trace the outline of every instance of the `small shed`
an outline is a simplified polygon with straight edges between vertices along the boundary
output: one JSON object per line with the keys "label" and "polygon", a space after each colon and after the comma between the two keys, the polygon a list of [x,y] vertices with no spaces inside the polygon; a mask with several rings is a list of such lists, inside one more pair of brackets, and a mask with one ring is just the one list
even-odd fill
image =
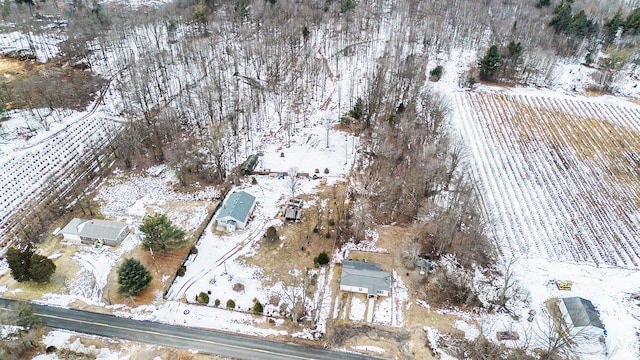
{"label": "small shed", "polygon": [[95,219],[90,220],[77,218],[73,218],[59,233],[63,235],[65,241],[73,243],[92,243],[99,241],[110,246],[116,246],[120,244],[129,233],[130,229],[125,223],[110,221]]}
{"label": "small shed", "polygon": [[298,208],[294,207],[288,207],[285,211],[285,220],[290,221],[294,221],[298,222],[301,221],[302,217],[302,210]]}
{"label": "small shed", "polygon": [[558,306],[566,324],[574,335],[579,333],[583,336],[590,337],[598,337],[605,334],[605,328],[599,317],[599,313],[594,306],[591,301],[580,297],[569,297],[560,299]]}
{"label": "small shed", "polygon": [[370,298],[380,296],[388,296],[391,288],[391,277],[390,273],[381,271],[381,265],[376,263],[348,260],[344,260],[342,266],[342,274],[340,280],[340,290],[366,294]]}
{"label": "small shed", "polygon": [[256,154],[251,154],[243,164],[242,167],[242,174],[245,175],[251,174],[255,169],[257,165],[258,161],[258,155]]}
{"label": "small shed", "polygon": [[217,229],[230,232],[234,231],[237,229],[244,229],[253,214],[256,204],[256,197],[244,191],[231,193],[223,204],[216,217],[217,225]]}

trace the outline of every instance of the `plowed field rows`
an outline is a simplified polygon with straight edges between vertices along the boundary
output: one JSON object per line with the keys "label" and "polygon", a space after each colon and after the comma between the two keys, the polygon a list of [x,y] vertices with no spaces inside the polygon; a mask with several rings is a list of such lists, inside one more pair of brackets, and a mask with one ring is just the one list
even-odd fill
{"label": "plowed field rows", "polygon": [[506,255],[537,257],[623,267],[640,267],[640,107],[633,104],[613,104],[589,99],[567,98],[562,99],[538,96],[473,92],[456,94],[456,121],[463,138],[470,148],[474,174],[494,233]]}

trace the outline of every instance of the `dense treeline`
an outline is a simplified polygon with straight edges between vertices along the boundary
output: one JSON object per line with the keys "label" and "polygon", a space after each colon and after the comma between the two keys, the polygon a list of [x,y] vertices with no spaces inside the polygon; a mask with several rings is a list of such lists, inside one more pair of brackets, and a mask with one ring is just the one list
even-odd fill
{"label": "dense treeline", "polygon": [[[428,72],[459,56],[461,51],[476,51],[478,60],[465,64],[470,72],[458,75],[462,82],[472,85],[476,78],[543,85],[554,80],[550,77],[558,56],[577,56],[602,69],[601,83],[608,86],[623,67],[638,54],[631,47],[637,39],[638,5],[620,1],[508,1],[484,0],[423,1],[411,0],[386,1],[308,0],[303,2],[251,0],[222,2],[199,0],[177,0],[162,6],[135,9],[118,4],[77,0],[63,5],[51,1],[32,4],[2,3],[2,17],[16,20],[16,29],[38,34],[46,32],[41,19],[55,20],[67,37],[60,45],[61,55],[71,66],[85,66],[113,81],[104,101],[114,113],[128,120],[114,142],[114,153],[127,168],[154,162],[165,162],[174,167],[183,186],[195,182],[222,182],[247,153],[254,152],[266,135],[288,145],[292,135],[310,123],[319,110],[333,113],[335,124],[343,114],[358,115],[352,130],[363,134],[367,148],[367,163],[361,165],[363,195],[367,200],[357,206],[372,208],[354,213],[350,221],[357,235],[369,216],[376,221],[418,222],[426,225],[415,231],[433,239],[422,250],[436,254],[451,250],[458,239],[482,238],[482,225],[475,208],[473,191],[460,165],[462,152],[446,129],[447,103],[429,90]],[[444,212],[434,203],[456,205]],[[468,224],[477,223],[471,232]]]}

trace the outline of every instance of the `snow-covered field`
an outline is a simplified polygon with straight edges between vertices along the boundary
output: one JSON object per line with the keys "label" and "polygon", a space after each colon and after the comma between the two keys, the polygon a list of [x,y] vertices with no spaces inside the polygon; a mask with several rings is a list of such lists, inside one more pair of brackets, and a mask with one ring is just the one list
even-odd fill
{"label": "snow-covered field", "polygon": [[[605,345],[580,350],[582,359],[629,359],[638,357],[638,339],[636,334],[640,327],[638,301],[631,297],[640,291],[639,252],[638,194],[637,165],[634,159],[640,139],[640,107],[624,100],[610,97],[580,98],[552,92],[520,89],[512,90],[483,88],[482,91],[454,93],[454,121],[469,149],[470,162],[494,236],[506,258],[516,258],[514,276],[529,297],[529,304],[518,304],[516,313],[522,317],[517,322],[509,316],[486,316],[478,320],[484,334],[496,342],[495,331],[515,330],[521,334],[520,346],[526,342],[545,348],[543,337],[549,328],[548,319],[543,316],[546,301],[552,298],[579,296],[591,300],[598,310],[608,333]],[[571,292],[556,289],[554,280],[570,280],[575,283]],[[532,324],[526,321],[529,309],[534,309],[538,314]]]}
{"label": "snow-covered field", "polygon": [[[505,315],[482,315],[477,320],[484,335],[495,341],[495,331],[514,329],[532,344],[540,343],[544,302],[553,297],[582,296],[591,300],[598,308],[609,333],[604,351],[583,354],[583,359],[639,359],[637,333],[640,328],[638,301],[631,297],[639,292],[640,222],[637,159],[640,128],[639,106],[615,98],[579,98],[562,93],[533,90],[494,91],[479,86],[480,92],[460,92],[458,82],[477,58],[476,50],[454,51],[435,55],[445,67],[443,79],[432,86],[451,96],[456,125],[470,150],[470,160],[493,232],[505,256],[516,256],[515,277],[530,296],[529,304],[519,304],[516,311],[523,319],[517,321]],[[246,312],[223,310],[226,299],[234,299],[239,311],[250,308],[255,297],[265,304],[271,294],[285,291],[281,284],[267,289],[262,286],[260,269],[243,265],[235,259],[252,254],[267,226],[277,223],[277,208],[290,196],[287,180],[258,175],[258,185],[245,184],[240,188],[257,196],[260,202],[255,218],[248,228],[231,235],[216,235],[208,228],[198,243],[199,254],[189,257],[187,274],[172,285],[166,301],[159,297],[153,304],[135,308],[109,307],[122,316],[265,336],[286,334],[283,329],[261,327],[266,320]],[[50,177],[64,177],[66,170],[73,166],[89,141],[104,141],[115,124],[103,106],[80,113],[56,115],[29,140],[21,139],[26,129],[37,127],[40,116],[18,111],[8,113],[13,118],[3,129],[10,138],[0,145],[0,228],[6,228],[8,217],[41,191]],[[336,98],[357,96],[352,79],[362,75],[352,71],[357,61],[344,58],[326,94],[335,98],[328,111],[310,111],[309,125],[296,127],[290,141],[276,121],[264,126],[272,131],[249,136],[256,141],[240,150],[242,158],[250,151],[264,151],[257,168],[284,172],[293,167],[311,174],[329,169],[328,182],[339,181],[348,173],[357,155],[358,139],[324,127],[325,118],[337,119],[347,108],[335,106]],[[98,196],[103,214],[135,224],[149,211],[160,211],[170,202],[211,200],[217,196],[210,188],[188,195],[173,191],[167,183],[175,180],[169,169],[162,168],[147,176],[137,175],[103,184]],[[102,292],[108,275],[122,254],[139,243],[137,236],[129,236],[118,249],[85,247],[73,256],[82,267],[76,279],[70,280],[69,294],[47,294],[43,302],[66,307],[75,300],[104,307]],[[10,33],[0,36],[0,52],[28,49],[42,62],[59,54],[59,36]],[[373,323],[401,327],[409,290],[400,281],[394,283],[393,297],[377,300]],[[580,65],[559,63],[553,69],[549,86],[569,92],[584,89],[592,82],[590,69]],[[308,306],[318,306],[318,332],[324,332],[327,319],[338,315],[337,306],[331,310],[331,294],[325,285],[334,278],[335,262],[317,277],[325,295],[315,294]],[[168,216],[190,231],[198,226],[206,214],[206,210],[186,213],[176,208]],[[211,291],[211,302],[219,297],[222,308],[180,303],[183,296],[191,301],[201,291]],[[375,241],[363,241],[357,246],[349,244],[337,252],[334,261],[341,259],[352,250],[387,252],[375,246]],[[638,97],[637,72],[620,81],[616,88],[623,94]],[[471,339],[480,333],[469,314],[457,314],[464,320],[454,324]],[[354,296],[347,318],[363,322],[367,304]],[[572,292],[561,292],[549,283],[556,278],[575,282]],[[312,193],[319,180],[302,180],[297,193]],[[526,321],[529,308],[539,313],[532,324]],[[383,349],[362,345],[361,350],[383,353]],[[382,53],[382,46],[369,48],[370,56]],[[114,108],[123,106],[105,97],[105,102]],[[233,290],[235,282],[245,285],[241,293]],[[293,336],[313,337],[310,332],[301,331]],[[1,261],[0,274],[7,271],[6,261]],[[614,152],[604,145],[614,140]],[[122,2],[137,8],[139,1]],[[105,62],[118,61],[113,53]],[[110,353],[103,358],[121,358]],[[547,119],[564,120],[563,125]],[[432,60],[426,72],[437,64]],[[265,312],[277,310],[266,306]]]}

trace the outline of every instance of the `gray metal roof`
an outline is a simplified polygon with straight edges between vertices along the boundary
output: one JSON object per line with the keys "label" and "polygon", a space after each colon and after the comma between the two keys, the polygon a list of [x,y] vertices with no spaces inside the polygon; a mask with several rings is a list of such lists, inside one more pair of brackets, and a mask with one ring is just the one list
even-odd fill
{"label": "gray metal roof", "polygon": [[376,263],[347,260],[344,260],[342,266],[342,274],[339,282],[343,285],[357,287],[368,288],[368,295],[376,295],[378,290],[386,291],[390,291],[391,283],[391,278],[390,273],[381,271],[381,265]]}
{"label": "gray metal roof", "polygon": [[239,222],[245,223],[256,199],[254,196],[242,191],[232,193],[224,203],[216,219],[220,219],[228,216]]}
{"label": "gray metal roof", "polygon": [[74,218],[61,231],[62,234],[71,234],[89,238],[116,241],[123,231],[127,231],[128,228],[126,224],[122,223],[95,219],[93,220],[89,220]]}
{"label": "gray metal roof", "polygon": [[586,299],[578,297],[571,297],[569,298],[563,298],[562,300],[568,312],[574,327],[592,326],[604,329],[604,327],[599,317],[599,315],[592,302]]}
{"label": "gray metal roof", "polygon": [[79,236],[78,227],[81,223],[86,221],[88,220],[78,218],[74,218],[59,232],[62,234],[66,234]]}

